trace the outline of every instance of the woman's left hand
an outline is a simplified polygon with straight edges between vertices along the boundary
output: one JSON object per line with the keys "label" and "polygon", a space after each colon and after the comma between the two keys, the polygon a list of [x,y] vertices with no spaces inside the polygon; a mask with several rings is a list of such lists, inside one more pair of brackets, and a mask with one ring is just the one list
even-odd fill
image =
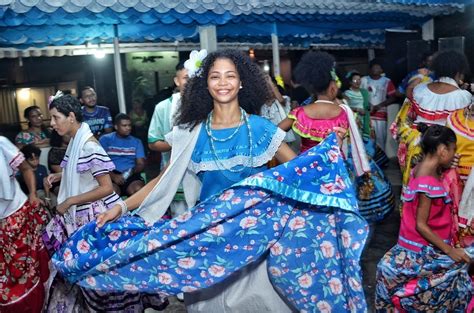
{"label": "woman's left hand", "polygon": [[67,212],[67,211],[72,205],[70,198],[67,198],[65,201],[57,205],[56,210],[58,213],[62,215]]}
{"label": "woman's left hand", "polygon": [[342,145],[342,142],[346,136],[347,132],[347,129],[340,127],[335,127],[334,126],[333,131],[335,131],[337,136],[339,145]]}
{"label": "woman's left hand", "polygon": [[28,198],[30,203],[33,205],[37,204],[41,205],[45,205],[44,201],[41,200],[36,194],[37,193],[33,193],[29,194]]}

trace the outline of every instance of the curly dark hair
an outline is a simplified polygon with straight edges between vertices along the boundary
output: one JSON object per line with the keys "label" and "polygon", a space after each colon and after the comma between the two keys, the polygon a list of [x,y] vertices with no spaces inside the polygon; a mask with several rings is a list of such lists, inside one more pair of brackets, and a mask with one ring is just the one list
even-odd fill
{"label": "curly dark hair", "polygon": [[294,71],[294,75],[297,82],[301,84],[314,96],[322,93],[326,91],[333,80],[331,73],[335,66],[335,60],[333,56],[325,52],[311,52],[311,51],[304,54]]}
{"label": "curly dark hair", "polygon": [[49,108],[50,110],[54,108],[56,108],[58,112],[59,112],[67,116],[72,112],[74,113],[76,118],[77,122],[82,122],[83,120],[81,105],[78,99],[77,98],[72,96],[73,95],[66,94],[52,101]]}
{"label": "curly dark hair", "polygon": [[208,90],[207,80],[209,72],[214,63],[218,59],[228,59],[234,63],[237,69],[240,79],[243,88],[238,91],[238,101],[240,106],[249,114],[260,114],[261,107],[272,98],[271,92],[267,83],[264,73],[257,64],[252,61],[249,57],[240,51],[228,49],[214,52],[209,54],[203,61],[200,74],[189,79],[185,87],[181,106],[176,120],[178,125],[184,125],[191,129],[206,120],[207,116],[213,109],[213,100]]}
{"label": "curly dark hair", "polygon": [[465,75],[470,73],[470,70],[468,60],[464,54],[454,50],[447,50],[439,52],[435,55],[431,65],[431,68],[435,73],[438,78],[443,77],[449,77],[454,79],[457,74],[461,74]]}

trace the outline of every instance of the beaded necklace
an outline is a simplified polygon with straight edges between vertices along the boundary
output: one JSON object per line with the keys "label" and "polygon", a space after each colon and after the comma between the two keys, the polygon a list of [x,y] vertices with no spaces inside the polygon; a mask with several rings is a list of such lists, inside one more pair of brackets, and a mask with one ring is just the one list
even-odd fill
{"label": "beaded necklace", "polygon": [[313,102],[316,103],[323,103],[330,104],[334,104],[334,101],[324,100],[317,100]]}
{"label": "beaded necklace", "polygon": [[214,137],[212,134],[211,130],[212,122],[212,110],[209,114],[206,123],[206,131],[212,142],[212,140],[219,142],[225,142],[233,138],[238,132],[240,128],[244,122],[245,116],[245,111],[241,108],[240,107],[240,112],[241,114],[239,123],[235,130],[231,135],[227,137],[222,139]]}
{"label": "beaded necklace", "polygon": [[[205,125],[206,131],[209,137],[210,141],[211,151],[219,168],[235,173],[241,172],[247,168],[247,169],[251,170],[253,167],[253,142],[250,125],[246,112],[240,107],[241,117],[239,125],[233,133],[229,136],[223,139],[220,139],[213,136],[211,127],[212,123],[212,110],[209,114]],[[242,124],[246,124],[248,132],[250,161],[246,164],[242,164],[240,168],[236,169],[226,167],[223,161],[219,157],[215,146],[215,142],[224,142],[229,140],[233,138],[238,132]],[[230,180],[234,180],[230,178],[223,172],[224,176],[225,176]]]}

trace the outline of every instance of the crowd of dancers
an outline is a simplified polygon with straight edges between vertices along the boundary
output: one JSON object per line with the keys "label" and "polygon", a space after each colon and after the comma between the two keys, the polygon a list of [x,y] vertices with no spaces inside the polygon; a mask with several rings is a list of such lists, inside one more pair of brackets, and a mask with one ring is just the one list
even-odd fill
{"label": "crowd of dancers", "polygon": [[[398,154],[403,177],[400,235],[397,244],[384,255],[377,268],[376,309],[381,312],[446,311],[466,312],[473,293],[469,266],[474,253],[471,223],[474,215],[474,174],[470,174],[474,161],[474,107],[463,80],[470,69],[464,55],[453,51],[438,52],[430,63],[409,74],[398,90],[384,74],[378,61],[370,63],[368,77],[352,70],[342,78],[348,83],[343,93],[334,56],[323,52],[307,52],[294,69],[295,80],[308,91],[308,99],[295,106],[279,85],[246,55],[233,49],[210,53],[193,51],[188,62],[176,66],[176,94],[156,105],[148,131],[148,148],[163,153],[161,174],[147,182],[144,176],[145,150],[140,140],[130,135],[132,123],[143,128],[147,121],[138,102],[129,116],[121,113],[112,121],[108,109],[96,105],[96,93],[90,86],[83,89],[80,99],[62,91],[50,98],[49,111],[55,137],[48,138],[38,106],[24,111],[30,127],[16,136],[15,145],[0,135],[1,186],[0,191],[0,312],[119,312],[141,312],[147,308],[162,310],[168,305],[167,296],[183,294],[187,312],[366,312],[360,258],[375,223],[387,217],[395,208],[395,195],[383,171],[388,128],[399,143]],[[387,109],[399,95],[407,97],[393,125],[387,125]],[[40,167],[41,146],[54,144],[48,156],[50,174]]]}

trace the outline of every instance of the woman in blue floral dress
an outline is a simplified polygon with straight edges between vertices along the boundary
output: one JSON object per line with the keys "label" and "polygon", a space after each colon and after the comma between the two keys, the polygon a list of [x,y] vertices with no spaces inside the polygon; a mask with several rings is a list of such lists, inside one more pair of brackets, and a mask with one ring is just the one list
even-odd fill
{"label": "woman in blue floral dress", "polygon": [[[285,133],[266,120],[255,115],[270,94],[265,87],[263,73],[249,58],[236,51],[228,50],[211,54],[204,60],[202,68],[186,87],[178,123],[167,137],[173,149],[170,163],[166,171],[125,202],[127,206],[118,205],[78,231],[53,259],[56,266],[68,280],[84,287],[103,291],[137,290],[168,295],[184,292],[188,311],[235,312],[345,311],[366,311],[366,306],[361,284],[359,257],[366,238],[367,224],[357,213],[357,205],[347,173],[344,168],[335,135],[329,136],[327,141],[293,161],[264,172],[266,162],[274,156],[283,164],[295,156],[283,141]],[[191,210],[169,221],[160,220],[181,181],[183,185],[186,200]],[[135,208],[138,216],[123,216],[118,221],[104,224]]]}

